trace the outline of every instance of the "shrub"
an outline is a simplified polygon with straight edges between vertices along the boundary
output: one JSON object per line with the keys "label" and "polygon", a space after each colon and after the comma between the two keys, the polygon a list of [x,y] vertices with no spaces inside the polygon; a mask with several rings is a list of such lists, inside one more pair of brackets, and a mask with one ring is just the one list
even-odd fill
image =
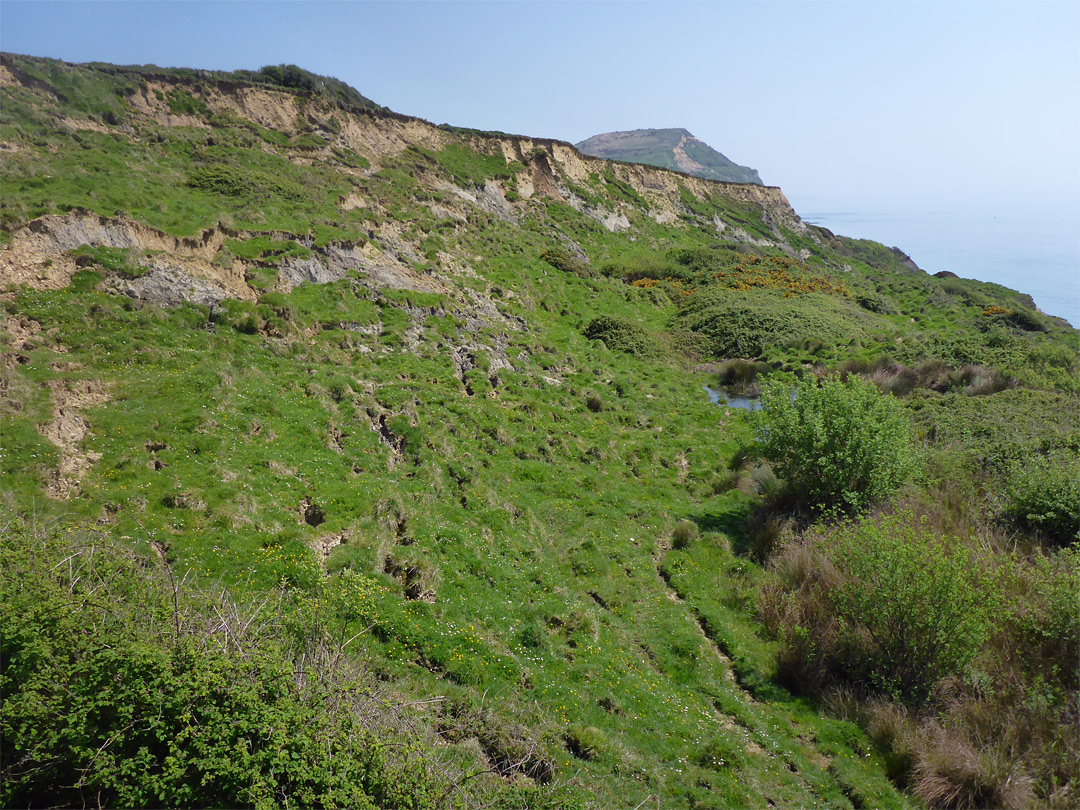
{"label": "shrub", "polygon": [[633,322],[613,316],[601,315],[590,321],[584,328],[584,335],[591,340],[603,340],[608,348],[639,356],[648,356],[655,353],[655,346],[646,330]]}
{"label": "shrub", "polygon": [[535,621],[531,621],[524,626],[520,633],[520,641],[524,647],[534,650],[544,650],[546,647],[546,641],[544,632]]}
{"label": "shrub", "polygon": [[756,395],[758,391],[757,382],[759,375],[768,370],[769,366],[749,360],[736,358],[723,362],[718,369],[716,378],[719,385],[737,395],[749,396]]}
{"label": "shrub", "polygon": [[1051,538],[1063,544],[1080,538],[1080,457],[1074,453],[1060,452],[1049,456],[1031,458],[1025,464],[1015,463],[1011,469],[1006,491],[1007,499],[1006,516],[1019,526],[1044,532]]}
{"label": "shrub", "polygon": [[761,398],[761,409],[751,416],[760,450],[786,482],[787,491],[801,504],[816,510],[860,511],[894,493],[914,470],[915,458],[908,419],[898,400],[880,393],[867,379],[850,375],[845,381],[804,379],[794,391],[778,381],[764,387]]}
{"label": "shrub", "polygon": [[688,297],[673,321],[673,325],[701,333],[709,339],[714,356],[724,358],[761,358],[778,349],[805,341],[833,351],[865,336],[865,319],[857,306],[841,297],[822,293],[786,296],[779,290],[752,286],[744,290],[717,286],[704,289],[696,295]]}
{"label": "shrub", "polygon": [[673,531],[672,538],[672,544],[674,548],[679,549],[685,548],[698,538],[698,533],[697,526],[692,522],[688,520],[683,520],[678,523]]}
{"label": "shrub", "polygon": [[967,550],[957,541],[948,541],[929,532],[908,513],[880,520],[846,524],[829,534],[786,545],[772,560],[770,577],[759,597],[759,611],[767,627],[782,640],[777,660],[782,678],[800,690],[820,693],[841,684],[887,695],[917,705],[925,703],[936,684],[949,675],[961,675],[990,636],[992,611],[996,604],[988,575],[977,570]]}
{"label": "shrub", "polygon": [[604,751],[606,747],[606,743],[603,733],[595,727],[591,726],[583,727],[575,724],[565,734],[564,741],[568,750],[577,758],[588,761],[597,759]]}
{"label": "shrub", "polygon": [[910,515],[902,515],[843,527],[831,537],[832,550],[828,552],[842,580],[831,596],[841,630],[842,666],[855,678],[904,700],[921,702],[927,699],[934,684],[945,675],[960,674],[990,636],[992,599],[989,578],[975,570],[966,549],[958,543],[949,543],[918,528]]}
{"label": "shrub", "polygon": [[540,258],[552,266],[564,272],[583,277],[589,277],[593,275],[586,263],[566,250],[559,248],[552,248],[544,251],[540,254]]}
{"label": "shrub", "polygon": [[[345,665],[314,663],[331,659],[317,641],[307,644],[304,663],[294,662],[287,646],[291,614],[249,610],[214,593],[202,592],[102,537],[68,534],[65,538],[43,537],[10,522],[0,556],[2,649],[0,729],[0,806],[198,806],[261,807],[290,806],[432,808],[445,787],[431,774],[416,744],[382,725],[363,675]],[[296,627],[297,641],[322,637],[317,627]]]}

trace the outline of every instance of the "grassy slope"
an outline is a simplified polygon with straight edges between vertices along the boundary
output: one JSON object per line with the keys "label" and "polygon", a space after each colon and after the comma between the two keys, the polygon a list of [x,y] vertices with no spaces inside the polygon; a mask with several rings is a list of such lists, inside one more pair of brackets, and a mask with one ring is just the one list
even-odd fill
{"label": "grassy slope", "polygon": [[[689,325],[697,295],[731,306],[731,289],[707,273],[634,288],[622,278],[655,251],[715,243],[704,224],[717,214],[753,233],[775,237],[756,211],[725,200],[686,199],[682,221],[663,227],[631,208],[633,243],[561,203],[536,200],[520,206],[517,226],[477,209],[467,225],[442,233],[430,211],[432,177],[487,175],[490,158],[461,149],[407,152],[358,182],[377,206],[342,215],[334,202],[356,184],[339,170],[349,154],[302,165],[303,144],[243,124],[214,121],[214,147],[204,146],[206,132],[139,122],[139,143],[115,134],[71,133],[51,125],[40,98],[12,88],[1,137],[25,148],[4,165],[4,223],[70,207],[119,212],[181,236],[228,217],[236,228],[368,239],[384,221],[397,220],[416,243],[470,257],[479,277],[456,282],[490,296],[505,315],[524,318],[525,329],[470,336],[489,348],[505,338],[510,372],[479,351],[463,385],[446,357],[462,339],[453,318],[432,305],[413,351],[402,340],[409,302],[399,295],[377,296],[353,280],[300,288],[229,312],[210,330],[206,307],[163,308],[95,291],[100,266],[84,271],[66,291],[18,290],[4,302],[9,314],[42,325],[36,343],[4,371],[4,488],[8,509],[61,515],[65,526],[103,524],[148,554],[151,539],[164,544],[176,566],[243,591],[285,587],[364,634],[355,647],[376,674],[414,698],[445,697],[420,713],[432,745],[465,765],[501,756],[492,739],[512,740],[526,753],[505,774],[519,781],[545,763],[589,805],[633,807],[651,798],[665,806],[904,806],[909,803],[886,778],[882,759],[855,725],[828,719],[772,683],[774,647],[753,618],[753,592],[760,568],[737,552],[751,497],[712,485],[750,435],[741,415],[711,407],[700,388],[710,378],[687,369],[710,348],[672,329]],[[775,313],[779,324],[821,311],[836,321],[793,342],[770,337],[762,357],[784,370],[879,355],[888,347],[910,362],[934,353],[955,363],[990,363],[1037,386],[1076,389],[1075,335],[1022,332],[982,314],[989,301],[1013,311],[1023,306],[1014,293],[973,282],[946,282],[905,272],[848,245],[820,247],[789,233],[792,246],[815,251],[804,272],[844,283],[848,296],[818,292],[782,297],[791,279],[767,277],[747,294],[750,321]],[[83,478],[78,497],[58,504],[41,498],[58,454],[37,430],[50,420],[49,383],[99,382],[110,400],[83,413],[90,427],[82,446],[100,456]],[[652,351],[637,357],[586,339],[581,330],[598,313],[637,323]],[[564,245],[553,225],[610,274],[564,272],[539,256]],[[205,163],[229,166],[241,175],[242,193],[221,195],[188,182]],[[671,530],[685,517],[701,532],[688,548],[669,550]],[[587,191],[610,201],[619,189],[598,176]],[[332,328],[341,322],[382,325],[381,335]],[[324,521],[313,527],[301,518],[309,502],[319,507]],[[108,86],[116,78],[84,71],[83,79]],[[878,314],[855,302],[859,295],[876,297]],[[312,548],[321,541],[333,549],[323,564]],[[397,450],[379,436],[379,414]],[[1057,358],[1034,366],[1039,351]]]}

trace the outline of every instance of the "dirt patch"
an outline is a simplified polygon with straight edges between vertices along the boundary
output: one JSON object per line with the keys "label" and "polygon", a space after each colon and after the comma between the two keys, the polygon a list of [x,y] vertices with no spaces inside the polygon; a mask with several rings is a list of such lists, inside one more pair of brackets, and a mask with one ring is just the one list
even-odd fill
{"label": "dirt patch", "polygon": [[108,291],[168,304],[184,302],[209,303],[228,298],[255,300],[258,296],[246,283],[243,263],[236,262],[226,268],[211,262],[230,233],[218,228],[207,229],[192,237],[174,237],[124,216],[108,218],[81,210],[63,216],[48,215],[13,230],[11,242],[0,251],[0,285],[13,284],[41,290],[67,288],[77,268],[70,252],[84,245],[126,249],[147,255],[139,262],[150,271],[136,279],[110,278],[106,285]]}
{"label": "dirt patch", "polygon": [[36,347],[41,342],[39,336],[42,330],[40,323],[34,320],[18,315],[5,315],[2,325],[3,330],[11,336],[11,351],[16,352],[22,352],[29,351]]}
{"label": "dirt patch", "polygon": [[344,144],[373,161],[373,171],[380,157],[387,156],[396,156],[413,144],[440,151],[453,138],[430,124],[419,120],[404,120],[364,115],[349,115],[341,128],[340,140]]}
{"label": "dirt patch", "polygon": [[150,82],[141,86],[135,94],[130,97],[130,101],[135,110],[150,118],[160,125],[172,127],[194,127],[202,129],[210,129],[206,123],[194,115],[173,113],[169,106],[166,98],[167,94],[174,91],[176,85],[164,82]]}
{"label": "dirt patch", "polygon": [[114,131],[110,127],[95,121],[87,119],[74,119],[69,117],[62,119],[61,123],[71,129],[76,130],[85,130],[108,134]]}
{"label": "dirt patch", "polygon": [[68,499],[76,489],[81,478],[94,462],[100,458],[100,454],[83,449],[81,445],[89,432],[89,424],[82,414],[85,409],[98,406],[108,401],[108,395],[96,380],[53,380],[48,383],[53,403],[53,417],[51,421],[39,427],[41,434],[61,450],[61,460],[46,488],[47,493],[51,498]]}
{"label": "dirt patch", "polygon": [[367,207],[367,203],[360,195],[355,192],[351,192],[344,196],[339,196],[338,205],[341,211],[346,212],[359,208]]}
{"label": "dirt patch", "polygon": [[315,551],[319,558],[321,564],[325,565],[326,561],[334,549],[349,542],[349,538],[348,534],[344,532],[326,535],[314,539],[311,544],[311,548]]}

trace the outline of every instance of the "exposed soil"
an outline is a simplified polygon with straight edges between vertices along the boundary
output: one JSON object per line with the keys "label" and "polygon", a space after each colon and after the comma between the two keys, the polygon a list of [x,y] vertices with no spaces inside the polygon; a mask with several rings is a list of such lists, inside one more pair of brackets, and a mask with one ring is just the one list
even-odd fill
{"label": "exposed soil", "polygon": [[94,462],[100,458],[100,454],[83,449],[80,445],[89,432],[89,424],[82,414],[84,410],[101,405],[108,400],[108,395],[96,380],[52,380],[47,384],[53,399],[53,419],[39,428],[43,436],[55,444],[61,450],[61,460],[46,488],[48,495],[58,499],[67,499],[74,493],[81,478]]}

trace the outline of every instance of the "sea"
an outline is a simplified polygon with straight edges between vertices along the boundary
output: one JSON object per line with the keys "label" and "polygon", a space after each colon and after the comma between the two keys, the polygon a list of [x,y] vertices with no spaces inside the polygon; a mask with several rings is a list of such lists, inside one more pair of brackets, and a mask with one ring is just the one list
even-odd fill
{"label": "sea", "polygon": [[1074,327],[1080,327],[1080,201],[1061,204],[929,199],[890,200],[812,197],[795,197],[788,199],[804,221],[827,228],[837,235],[874,240],[907,253],[925,272],[951,271],[961,277],[996,283],[1030,295],[1042,312],[1063,318]]}

